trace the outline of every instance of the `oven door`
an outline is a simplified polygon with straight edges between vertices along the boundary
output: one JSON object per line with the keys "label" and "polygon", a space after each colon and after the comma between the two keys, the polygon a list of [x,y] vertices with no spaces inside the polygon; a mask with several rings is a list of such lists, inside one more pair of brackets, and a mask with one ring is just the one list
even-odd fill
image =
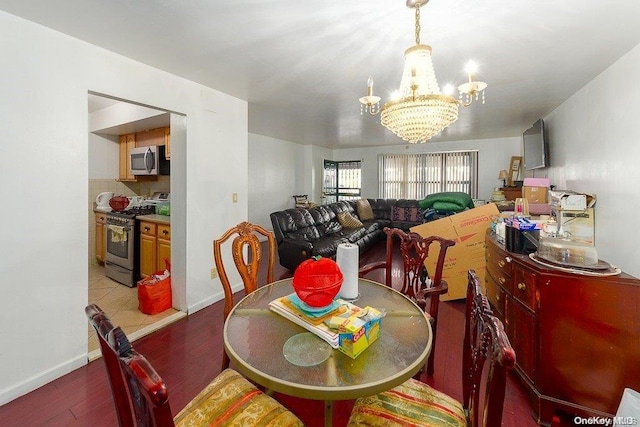
{"label": "oven door", "polygon": [[106,261],[113,263],[130,270],[134,270],[134,242],[133,227],[129,225],[119,225],[107,224],[106,237]]}

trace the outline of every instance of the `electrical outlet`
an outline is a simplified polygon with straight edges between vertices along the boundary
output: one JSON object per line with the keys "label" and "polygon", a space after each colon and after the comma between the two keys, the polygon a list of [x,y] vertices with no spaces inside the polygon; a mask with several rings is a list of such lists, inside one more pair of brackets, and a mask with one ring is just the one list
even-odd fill
{"label": "electrical outlet", "polygon": [[218,277],[218,273],[216,268],[212,268],[210,273],[211,277],[211,279],[214,279]]}
{"label": "electrical outlet", "polygon": [[232,196],[232,201],[233,203],[237,203],[238,201],[238,195],[237,193],[233,193]]}

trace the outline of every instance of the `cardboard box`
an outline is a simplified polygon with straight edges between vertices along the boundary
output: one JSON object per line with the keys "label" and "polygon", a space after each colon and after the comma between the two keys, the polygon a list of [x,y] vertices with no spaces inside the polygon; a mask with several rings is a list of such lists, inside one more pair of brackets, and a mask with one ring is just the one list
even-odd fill
{"label": "cardboard box", "polygon": [[[444,218],[413,227],[410,229],[424,237],[435,235],[457,241],[455,246],[448,248],[443,271],[443,278],[448,284],[448,293],[440,297],[444,301],[466,298],[466,294],[468,278],[468,270],[473,269],[480,277],[484,277],[485,265],[485,235],[490,226],[492,217],[500,215],[495,203],[490,203]],[[425,265],[430,273],[434,271],[438,254],[437,250],[431,251]]]}
{"label": "cardboard box", "polygon": [[534,203],[534,204],[541,203],[547,203],[547,194],[548,188],[540,186],[533,186],[529,187],[523,187],[523,197],[528,200],[529,204]]}
{"label": "cardboard box", "polygon": [[354,359],[379,338],[380,334],[381,318],[374,319],[366,322],[360,318],[352,315],[340,328],[339,337],[339,350]]}

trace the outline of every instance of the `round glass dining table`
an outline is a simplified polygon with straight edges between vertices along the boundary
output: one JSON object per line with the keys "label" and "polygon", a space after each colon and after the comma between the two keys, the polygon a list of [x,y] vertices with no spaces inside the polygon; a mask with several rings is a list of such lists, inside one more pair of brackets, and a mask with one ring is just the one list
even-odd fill
{"label": "round glass dining table", "polygon": [[[288,278],[266,285],[246,296],[232,309],[224,325],[223,335],[225,350],[234,364],[234,368],[251,380],[269,390],[292,396],[325,401],[325,425],[331,425],[331,401],[352,399],[370,395],[393,388],[415,375],[424,365],[431,350],[432,342],[432,330],[422,310],[408,298],[386,285],[365,279],[359,279],[358,285],[359,297],[354,303],[360,307],[370,306],[387,313],[381,322],[380,337],[354,359],[336,349],[315,335],[309,338],[299,334],[308,333],[306,329],[271,310],[268,305],[273,300],[293,293],[292,279]],[[311,363],[291,363],[291,342],[299,337],[316,361]]]}

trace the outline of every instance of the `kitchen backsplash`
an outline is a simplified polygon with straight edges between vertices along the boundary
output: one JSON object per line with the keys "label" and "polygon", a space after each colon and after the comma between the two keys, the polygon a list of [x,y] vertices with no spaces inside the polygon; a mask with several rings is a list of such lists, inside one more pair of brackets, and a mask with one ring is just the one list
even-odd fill
{"label": "kitchen backsplash", "polygon": [[114,179],[89,179],[88,209],[89,227],[88,233],[89,237],[88,254],[89,266],[97,262],[95,258],[95,215],[93,209],[97,195],[103,192],[113,192],[117,195],[132,196],[144,196],[149,197],[155,192],[170,192],[170,176],[164,175],[159,175],[157,181],[139,182],[121,182]]}

